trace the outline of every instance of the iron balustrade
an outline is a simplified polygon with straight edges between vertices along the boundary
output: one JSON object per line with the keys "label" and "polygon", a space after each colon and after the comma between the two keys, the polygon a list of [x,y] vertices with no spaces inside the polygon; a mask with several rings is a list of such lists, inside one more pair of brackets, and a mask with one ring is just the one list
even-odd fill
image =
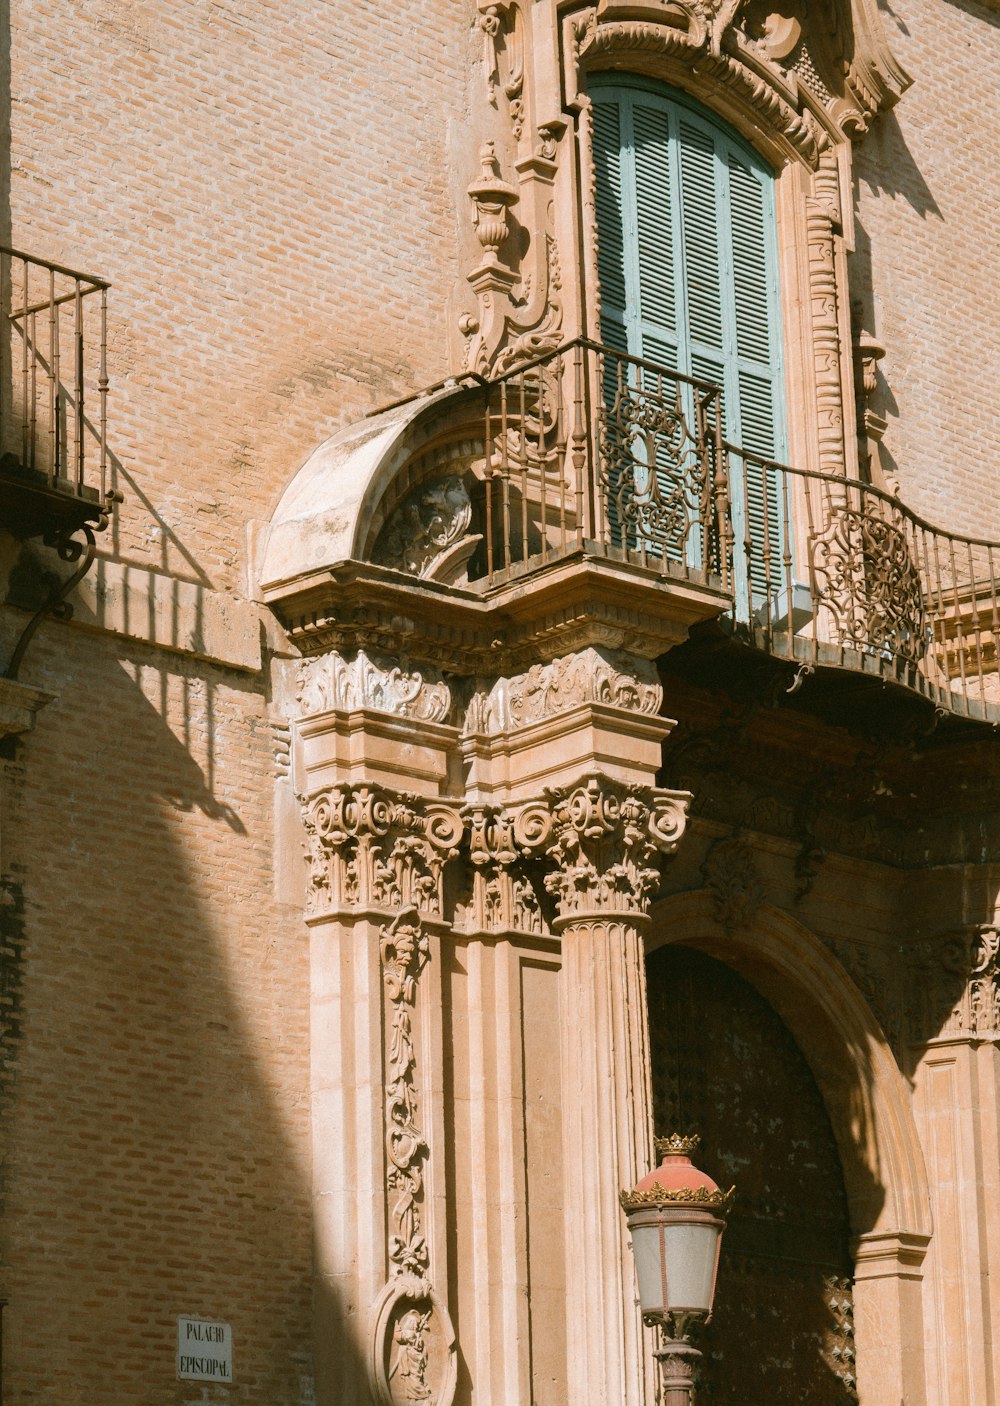
{"label": "iron balustrade", "polygon": [[83,500],[108,503],[107,402],[107,282],[6,246],[0,246],[0,303],[8,331],[2,350],[5,360],[0,416],[0,448],[7,466],[14,464],[27,478],[44,482],[49,489]]}
{"label": "iron balustrade", "polygon": [[578,548],[666,573],[705,581],[726,572],[724,493],[718,477],[721,453],[719,388],[580,338],[487,384],[485,468],[481,487],[484,548],[480,570],[489,584]]}
{"label": "iron balustrade", "polygon": [[1000,543],[947,531],[926,521],[889,493],[861,481],[802,470],[755,456],[736,446],[724,444],[730,503],[750,500],[770,506],[733,541],[733,628],[766,651],[811,666],[830,665],[873,674],[916,690],[950,712],[989,721],[1000,720],[1000,675],[997,649],[1000,638]]}
{"label": "iron balustrade", "polygon": [[76,569],[56,581],[52,591],[21,631],[2,676],[15,681],[27,647],[46,615],[72,613],[67,599],[95,560],[96,533],[107,529],[114,504],[123,501],[117,489],[108,485],[107,408],[107,282],[6,246],[0,246],[0,314],[6,335],[0,338],[0,525],[21,539],[39,537]]}
{"label": "iron balustrade", "polygon": [[720,388],[580,338],[486,383],[485,456],[474,509],[483,544],[469,574],[489,587],[578,551],[720,590],[729,597],[732,632],[757,648],[802,665],[848,668],[916,689],[940,707],[975,719],[1000,720],[1000,673],[998,669],[1000,544],[952,533],[926,522],[889,493],[861,481],[803,470],[752,454],[723,438]]}

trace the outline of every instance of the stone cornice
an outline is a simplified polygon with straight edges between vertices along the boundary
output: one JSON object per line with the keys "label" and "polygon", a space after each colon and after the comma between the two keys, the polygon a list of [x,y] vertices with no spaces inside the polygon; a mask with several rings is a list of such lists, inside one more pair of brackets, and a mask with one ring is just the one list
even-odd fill
{"label": "stone cornice", "polygon": [[488,589],[444,585],[371,563],[348,561],[267,586],[264,597],[304,656],[331,650],[403,657],[422,670],[425,663],[463,676],[510,674],[587,647],[628,651],[651,660],[687,637],[691,625],[717,616],[729,603],[723,592],[646,568],[598,559],[578,550],[551,564]]}

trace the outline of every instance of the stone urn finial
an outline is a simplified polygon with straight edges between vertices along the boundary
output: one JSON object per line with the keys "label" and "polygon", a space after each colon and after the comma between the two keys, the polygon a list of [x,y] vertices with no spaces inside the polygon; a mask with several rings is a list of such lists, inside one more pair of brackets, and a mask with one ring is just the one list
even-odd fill
{"label": "stone urn finial", "polygon": [[507,210],[518,198],[515,188],[502,180],[493,141],[486,141],[480,150],[481,178],[468,188],[468,193],[475,206],[474,222],[479,240],[489,260],[495,261],[502,246],[508,235]]}

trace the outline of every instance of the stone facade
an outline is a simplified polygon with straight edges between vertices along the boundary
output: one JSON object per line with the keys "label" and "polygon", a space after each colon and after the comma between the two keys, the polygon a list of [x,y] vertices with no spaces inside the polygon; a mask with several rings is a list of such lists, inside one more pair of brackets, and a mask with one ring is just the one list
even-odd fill
{"label": "stone facade", "polygon": [[[889,1406],[982,1406],[1000,1391],[994,1286],[1000,1281],[1000,877],[998,600],[996,247],[997,11],[972,0],[811,6],[648,0],[364,0],[358,4],[173,0],[13,3],[1,18],[0,298],[12,330],[1,340],[0,583],[0,834],[3,1389],[13,1404],[447,1406],[653,1406],[653,1334],[641,1324],[618,1194],[646,1173],[663,1116],[746,1129],[748,1212],[732,1231],[735,1283],[788,1399],[807,1399],[795,1374],[819,1363],[825,1400]],[[610,70],[680,89],[753,145],[775,174],[790,469],[760,468],[786,500],[784,542],[740,540],[736,457],[691,391],[596,349],[601,307],[589,80]],[[80,267],[108,280],[106,480],[108,525],[64,469],[79,421],[86,474],[96,462],[103,371],[82,403],[71,356],[53,366],[54,282]],[[701,1022],[714,963],[724,963],[734,1018],[719,1068],[746,1071],[734,1109],[656,1020]],[[232,1326],[232,1382],[180,1380],[174,1355],[181,1315]],[[51,383],[51,441],[64,456],[37,526],[25,446],[45,436],[24,408]],[[707,1400],[730,1400],[739,1333],[723,1313],[705,1332]],[[801,1311],[768,1305],[762,1260],[803,1263],[824,1296]],[[810,1088],[804,1134],[752,1101],[778,1058],[774,1089]],[[688,995],[646,989],[674,945]],[[816,1185],[822,1234],[787,1218]],[[774,1029],[753,1051],[754,1000],[767,1002]],[[20,250],[43,274],[34,314]],[[65,333],[81,294],[57,304]],[[668,492],[648,471],[669,459]]]}

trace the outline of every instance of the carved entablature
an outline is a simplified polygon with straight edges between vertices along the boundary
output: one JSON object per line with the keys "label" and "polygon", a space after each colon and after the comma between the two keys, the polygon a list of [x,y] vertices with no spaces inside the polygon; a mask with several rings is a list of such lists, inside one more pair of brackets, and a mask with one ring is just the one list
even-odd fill
{"label": "carved entablature", "polygon": [[394,911],[410,905],[424,915],[440,919],[444,912],[444,871],[446,863],[457,855],[464,824],[456,808],[445,803],[405,796],[369,785],[331,787],[301,801],[307,838],[308,876],[306,914],[312,917],[348,910]]}

